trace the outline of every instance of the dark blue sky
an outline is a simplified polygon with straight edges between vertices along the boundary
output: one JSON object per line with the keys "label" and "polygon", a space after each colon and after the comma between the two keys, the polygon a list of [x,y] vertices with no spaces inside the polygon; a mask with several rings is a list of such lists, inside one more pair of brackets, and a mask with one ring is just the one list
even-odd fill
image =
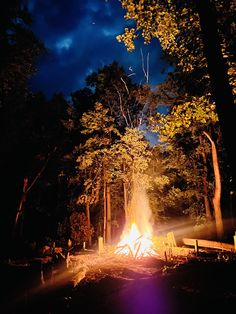
{"label": "dark blue sky", "polygon": [[35,34],[45,45],[48,51],[47,56],[43,57],[37,65],[38,71],[30,82],[30,87],[34,92],[41,91],[49,97],[58,92],[63,92],[65,96],[69,96],[73,92],[85,86],[85,79],[87,75],[106,65],[110,64],[114,61],[118,61],[128,74],[133,74],[133,79],[137,82],[145,82],[142,67],[141,48],[145,61],[149,53],[149,84],[156,85],[164,80],[165,74],[161,74],[162,70],[168,67],[161,58],[161,51],[160,46],[157,40],[153,40],[150,45],[144,45],[142,38],[138,39],[136,43],[136,50],[128,53],[123,43],[119,43],[116,39],[116,36],[123,33],[123,30],[127,23],[124,19],[125,12],[122,8],[119,0],[27,0],[28,7],[31,13],[33,20],[33,30]]}

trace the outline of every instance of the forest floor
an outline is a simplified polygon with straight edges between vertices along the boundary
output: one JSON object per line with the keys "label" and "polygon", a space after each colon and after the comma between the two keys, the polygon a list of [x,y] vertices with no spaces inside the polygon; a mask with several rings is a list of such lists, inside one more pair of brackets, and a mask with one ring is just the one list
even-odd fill
{"label": "forest floor", "polygon": [[52,273],[44,271],[43,282],[38,263],[30,266],[22,265],[11,265],[2,263],[0,271],[2,288],[0,313],[5,314],[64,314],[87,313],[120,314],[170,314],[221,313],[231,313],[236,307],[236,258],[235,253],[227,254],[207,252],[199,252],[197,256],[193,254],[188,256],[174,257],[168,259],[160,257],[148,257],[138,260],[126,257],[120,257],[109,255],[89,254],[78,256],[79,263],[68,269],[65,264],[60,268],[54,269]]}

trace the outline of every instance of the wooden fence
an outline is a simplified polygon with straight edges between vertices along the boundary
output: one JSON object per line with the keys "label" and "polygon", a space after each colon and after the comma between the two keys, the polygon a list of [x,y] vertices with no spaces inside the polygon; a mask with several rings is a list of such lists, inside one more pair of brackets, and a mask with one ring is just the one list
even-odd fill
{"label": "wooden fence", "polygon": [[[199,247],[209,248],[210,249],[216,249],[225,251],[229,251],[233,252],[236,251],[236,242],[233,244],[226,243],[214,241],[201,239],[183,238],[182,241],[184,245],[193,246],[194,246],[196,251],[197,251]],[[236,240],[234,235],[234,241]]]}

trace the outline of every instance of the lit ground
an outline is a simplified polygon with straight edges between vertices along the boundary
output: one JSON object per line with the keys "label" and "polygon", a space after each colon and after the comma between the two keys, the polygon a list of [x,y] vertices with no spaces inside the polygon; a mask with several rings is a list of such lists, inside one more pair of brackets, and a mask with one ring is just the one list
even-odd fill
{"label": "lit ground", "polygon": [[25,269],[2,269],[2,277],[7,274],[7,280],[2,280],[3,298],[0,312],[11,314],[25,313],[42,314],[82,313],[125,314],[169,314],[216,313],[231,313],[231,308],[236,308],[236,297],[235,272],[236,266],[235,255],[206,252],[199,252],[198,256],[191,254],[165,255],[154,257],[149,257],[138,260],[121,256],[115,256],[111,253],[100,254],[96,253],[86,254],[79,254],[73,258],[75,263],[68,270],[65,265],[60,269],[55,270],[52,278],[45,278],[45,284],[40,283],[38,278],[34,277]]}

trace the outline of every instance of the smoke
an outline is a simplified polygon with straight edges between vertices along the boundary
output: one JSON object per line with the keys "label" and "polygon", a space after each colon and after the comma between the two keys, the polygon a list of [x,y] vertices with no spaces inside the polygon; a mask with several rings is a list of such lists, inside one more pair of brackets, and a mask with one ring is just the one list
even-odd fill
{"label": "smoke", "polygon": [[130,228],[130,227],[134,222],[136,224],[138,229],[140,233],[144,235],[151,236],[152,234],[152,212],[150,208],[149,201],[146,190],[144,186],[138,183],[134,183],[133,186],[131,199],[128,205],[128,215],[126,223],[126,228],[124,229]]}

